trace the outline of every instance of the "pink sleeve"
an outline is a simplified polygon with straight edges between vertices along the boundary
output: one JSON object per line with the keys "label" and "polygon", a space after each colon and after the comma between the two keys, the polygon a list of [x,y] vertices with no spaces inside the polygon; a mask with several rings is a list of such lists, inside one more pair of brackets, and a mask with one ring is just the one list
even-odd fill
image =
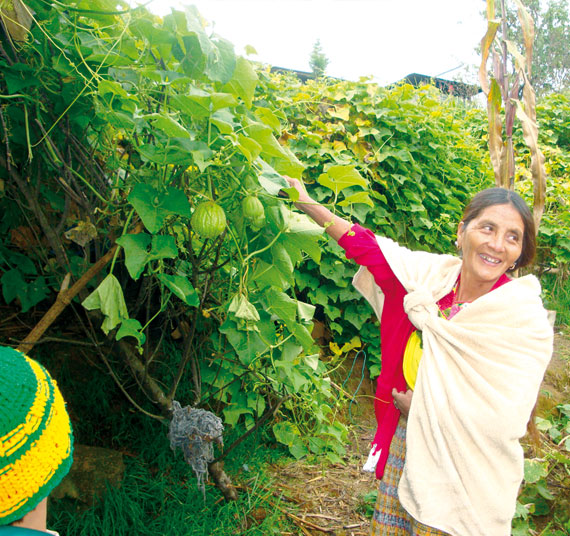
{"label": "pink sleeve", "polygon": [[338,243],[345,251],[346,259],[352,259],[359,265],[367,267],[373,276],[376,282],[382,289],[388,281],[394,280],[395,276],[392,270],[388,264],[381,250],[373,233],[357,224],[353,224],[350,230],[339,239]]}

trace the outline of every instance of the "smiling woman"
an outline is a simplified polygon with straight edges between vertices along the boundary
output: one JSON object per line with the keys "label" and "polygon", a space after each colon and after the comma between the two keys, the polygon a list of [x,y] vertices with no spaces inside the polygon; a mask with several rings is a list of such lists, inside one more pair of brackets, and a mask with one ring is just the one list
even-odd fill
{"label": "smiling woman", "polygon": [[523,454],[518,440],[524,435],[552,349],[553,334],[540,298],[540,285],[532,274],[513,280],[506,273],[531,263],[535,252],[535,229],[531,211],[516,193],[498,187],[478,193],[467,207],[458,228],[457,243],[461,257],[409,251],[394,242],[343,220],[313,200],[298,180],[287,179],[300,195],[295,205],[319,223],[346,250],[346,256],[362,266],[354,280],[354,285],[369,301],[381,321],[382,365],[374,403],[378,428],[365,469],[374,470],[380,481],[378,499],[372,522],[372,535],[399,535],[508,536],[523,472]]}
{"label": "smiling woman", "polygon": [[533,259],[536,251],[534,222],[531,212],[520,196],[511,191],[500,188],[492,188],[479,193],[466,208],[464,216],[458,228],[457,246],[462,251],[463,263],[461,274],[461,284],[458,294],[458,301],[472,301],[490,290],[502,274],[527,266]]}

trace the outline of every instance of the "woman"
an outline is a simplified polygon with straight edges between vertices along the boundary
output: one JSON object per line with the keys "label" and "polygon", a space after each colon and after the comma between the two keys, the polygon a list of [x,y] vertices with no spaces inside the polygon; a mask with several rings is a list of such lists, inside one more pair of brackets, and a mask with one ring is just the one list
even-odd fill
{"label": "woman", "polygon": [[535,252],[535,233],[532,215],[523,200],[514,192],[496,187],[478,193],[466,209],[456,235],[460,257],[413,252],[346,221],[311,199],[299,181],[288,177],[289,184],[300,193],[295,205],[319,224],[346,250],[346,256],[362,266],[354,280],[355,287],[368,299],[381,321],[382,369],[374,401],[378,428],[365,469],[375,468],[379,483],[379,494],[372,524],[373,535],[399,535],[508,536],[515,509],[517,492],[523,477],[523,452],[518,440],[524,435],[552,349],[553,334],[540,298],[540,286],[534,275],[512,280],[506,274],[531,263]]}

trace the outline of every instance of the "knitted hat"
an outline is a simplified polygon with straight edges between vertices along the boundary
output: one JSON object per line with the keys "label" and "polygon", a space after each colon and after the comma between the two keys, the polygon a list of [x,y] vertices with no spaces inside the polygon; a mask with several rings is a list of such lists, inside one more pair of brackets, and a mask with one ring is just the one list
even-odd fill
{"label": "knitted hat", "polygon": [[20,519],[38,505],[60,482],[70,469],[72,461],[73,440],[71,426],[63,398],[56,383],[43,366],[16,350],[6,347],[0,347],[0,527]]}

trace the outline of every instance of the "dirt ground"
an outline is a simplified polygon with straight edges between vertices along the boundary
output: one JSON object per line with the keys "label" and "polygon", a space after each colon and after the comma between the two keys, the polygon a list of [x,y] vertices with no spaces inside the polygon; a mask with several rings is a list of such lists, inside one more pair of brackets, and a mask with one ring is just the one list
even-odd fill
{"label": "dirt ground", "polygon": [[[343,464],[312,463],[302,460],[272,467],[276,487],[282,491],[280,507],[297,526],[298,531],[282,534],[299,535],[368,536],[370,527],[366,511],[373,506],[371,502],[364,500],[365,496],[377,488],[374,476],[361,470],[369,452],[369,446],[375,432],[372,400],[374,383],[367,377],[359,389],[346,420],[351,427],[353,439],[347,449]],[[543,382],[538,408],[538,415],[546,413],[555,405],[570,402],[570,331],[564,334],[557,332],[555,336],[554,355]],[[358,363],[351,379],[344,388],[347,392],[354,393],[358,385],[362,363]]]}

